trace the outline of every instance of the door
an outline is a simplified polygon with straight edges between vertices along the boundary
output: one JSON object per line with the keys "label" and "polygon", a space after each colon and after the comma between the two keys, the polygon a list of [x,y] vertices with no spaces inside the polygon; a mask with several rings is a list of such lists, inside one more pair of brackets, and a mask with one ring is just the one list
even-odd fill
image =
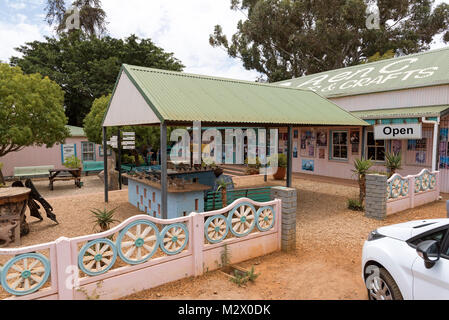
{"label": "door", "polygon": [[415,300],[449,300],[449,252],[447,242],[447,227],[444,227],[426,234],[418,239],[412,240],[412,245],[416,245],[425,240],[435,240],[440,242],[442,254],[440,259],[432,268],[428,269],[425,266],[424,261],[417,255],[412,267],[413,281],[413,295]]}

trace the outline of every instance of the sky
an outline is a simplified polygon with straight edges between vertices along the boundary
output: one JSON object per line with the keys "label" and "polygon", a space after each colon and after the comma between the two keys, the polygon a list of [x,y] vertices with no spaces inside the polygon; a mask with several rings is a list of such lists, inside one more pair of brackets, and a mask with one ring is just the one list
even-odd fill
{"label": "sky", "polygon": [[[254,81],[260,76],[257,72],[246,70],[239,59],[231,59],[222,48],[214,48],[209,45],[209,36],[213,31],[215,25],[220,24],[229,39],[236,30],[237,22],[245,17],[242,12],[230,10],[230,0],[127,0],[102,0],[103,8],[106,12],[107,16],[109,34],[114,37],[121,38],[134,34],[142,38],[151,38],[154,43],[168,52],[174,52],[175,56],[186,66],[185,72]],[[51,36],[55,31],[44,21],[46,0],[0,0],[0,61],[7,62],[11,56],[17,55],[15,48],[27,42],[38,40],[43,40],[45,35]],[[435,49],[445,46],[438,38],[431,48]],[[438,0],[437,3],[449,2],[449,0]]]}

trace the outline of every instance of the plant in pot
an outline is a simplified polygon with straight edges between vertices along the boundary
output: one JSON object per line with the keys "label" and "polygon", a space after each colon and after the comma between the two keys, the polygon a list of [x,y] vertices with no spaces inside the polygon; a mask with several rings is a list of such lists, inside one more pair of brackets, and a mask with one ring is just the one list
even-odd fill
{"label": "plant in pot", "polygon": [[398,153],[394,153],[386,152],[385,155],[385,161],[386,161],[385,165],[388,171],[388,174],[389,178],[393,176],[396,172],[397,170],[401,169],[402,160],[402,156]]}
{"label": "plant in pot", "polygon": [[77,170],[79,171],[74,174],[80,178],[82,169],[81,162],[76,156],[72,156],[65,159],[64,166],[69,169]]}
{"label": "plant in pot", "polygon": [[278,167],[277,171],[274,175],[274,179],[277,180],[284,180],[286,175],[287,161],[287,157],[284,153],[276,155],[278,156]]}
{"label": "plant in pot", "polygon": [[231,186],[231,182],[227,182],[223,179],[221,179],[217,181],[218,186],[217,191],[217,192],[221,191],[222,202],[223,208],[227,206],[227,188],[230,184]]}

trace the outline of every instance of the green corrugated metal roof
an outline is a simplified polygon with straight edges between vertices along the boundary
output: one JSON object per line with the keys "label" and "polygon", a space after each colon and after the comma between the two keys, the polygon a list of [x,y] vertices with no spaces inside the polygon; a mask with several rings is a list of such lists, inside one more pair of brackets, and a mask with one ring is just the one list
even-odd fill
{"label": "green corrugated metal roof", "polygon": [[319,73],[290,80],[281,81],[275,84],[291,87],[313,90],[317,92],[321,95],[328,98],[363,94],[430,86],[449,84],[449,47],[441,49],[365,64]]}
{"label": "green corrugated metal roof", "polygon": [[160,120],[176,122],[197,121],[220,123],[288,124],[309,125],[349,125],[362,126],[367,124],[335,104],[310,91],[287,88],[266,84],[189,74],[134,66],[124,65],[123,69],[145,98]]}
{"label": "green corrugated metal roof", "polygon": [[378,110],[359,111],[353,112],[351,113],[359,118],[366,119],[384,119],[418,117],[437,117],[441,115],[445,111],[449,111],[449,105],[443,106],[416,107],[402,108]]}
{"label": "green corrugated metal roof", "polygon": [[86,136],[84,131],[83,128],[74,126],[70,126],[69,125],[65,126],[70,130],[70,136],[75,137],[84,137]]}

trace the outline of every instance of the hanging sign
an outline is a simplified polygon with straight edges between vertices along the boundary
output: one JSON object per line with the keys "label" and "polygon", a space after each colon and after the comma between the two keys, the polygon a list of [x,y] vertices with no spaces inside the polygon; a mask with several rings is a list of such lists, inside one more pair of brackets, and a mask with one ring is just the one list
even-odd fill
{"label": "hanging sign", "polygon": [[123,132],[123,136],[135,136],[135,132]]}
{"label": "hanging sign", "polygon": [[123,149],[126,150],[134,150],[135,148],[135,146],[123,146]]}
{"label": "hanging sign", "polygon": [[63,164],[66,160],[66,159],[76,155],[76,145],[74,144],[65,144],[63,145],[62,146],[62,154]]}
{"label": "hanging sign", "polygon": [[123,137],[123,141],[135,141],[135,137],[134,136],[131,136],[127,137]]}
{"label": "hanging sign", "polygon": [[133,141],[123,141],[122,144],[124,146],[135,146],[135,142]]}
{"label": "hanging sign", "polygon": [[394,124],[390,125],[378,125],[374,126],[374,130],[375,140],[417,140],[422,139],[422,124]]}

